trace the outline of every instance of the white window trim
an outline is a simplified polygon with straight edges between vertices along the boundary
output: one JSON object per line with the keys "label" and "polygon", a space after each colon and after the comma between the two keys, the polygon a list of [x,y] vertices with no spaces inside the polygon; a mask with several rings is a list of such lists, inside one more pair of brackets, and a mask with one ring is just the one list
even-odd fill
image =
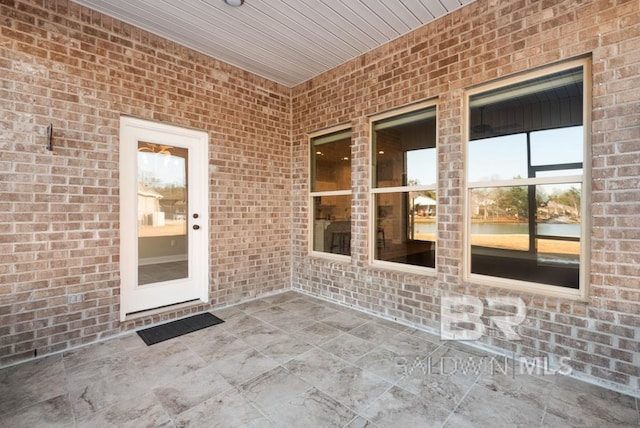
{"label": "white window trim", "polygon": [[[314,222],[315,218],[314,201],[314,197],[331,196],[352,196],[352,190],[323,191],[311,192],[312,184],[312,180],[311,173],[312,169],[311,160],[312,140],[321,136],[343,131],[352,131],[352,124],[342,124],[320,130],[307,134],[307,152],[306,156],[307,162],[307,171],[309,171],[308,189],[308,230],[307,239],[308,243],[307,248],[308,255],[341,262],[350,262],[352,255],[343,255],[314,250]],[[348,162],[352,163],[352,157],[351,155]],[[353,132],[351,137],[353,140]]]}
{"label": "white window trim", "polygon": [[[437,208],[435,221],[436,227],[436,263],[434,268],[380,260],[375,259],[375,251],[377,244],[377,222],[375,221],[377,217],[375,199],[377,194],[392,193],[407,193],[416,191],[435,190],[438,198],[440,194],[438,190],[439,164],[439,126],[436,125],[436,183],[429,185],[384,187],[378,188],[374,187],[374,174],[371,170],[369,184],[370,188],[369,197],[369,228],[368,232],[369,240],[368,262],[371,267],[392,270],[392,271],[436,277],[437,271],[437,258],[438,238],[437,227],[439,223],[439,211]],[[370,132],[369,145],[369,167],[372,168],[372,159],[375,154],[372,149],[373,145],[373,130],[374,122],[428,108],[435,107],[436,111],[436,123],[438,119],[438,103],[436,98],[431,100],[422,102],[385,112],[369,117],[369,128]]]}
{"label": "white window trim", "polygon": [[[590,261],[590,242],[591,220],[590,212],[591,198],[591,115],[592,83],[591,58],[587,57],[565,62],[471,88],[465,91],[463,113],[463,136],[465,156],[463,252],[463,280],[472,283],[553,297],[567,298],[572,300],[587,301],[589,293]],[[542,177],[534,179],[524,179],[475,182],[469,183],[467,179],[469,162],[467,147],[469,143],[470,97],[474,95],[528,80],[581,66],[583,70],[583,174],[558,177]],[[523,281],[471,273],[470,221],[471,217],[471,190],[481,187],[524,186],[531,184],[552,184],[571,181],[581,183],[582,187],[581,208],[580,265],[579,288],[575,289],[554,285]]]}

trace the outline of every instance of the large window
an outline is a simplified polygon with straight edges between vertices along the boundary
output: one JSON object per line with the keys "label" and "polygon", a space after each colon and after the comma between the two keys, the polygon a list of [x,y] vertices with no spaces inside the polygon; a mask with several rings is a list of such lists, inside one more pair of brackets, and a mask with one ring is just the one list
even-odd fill
{"label": "large window", "polygon": [[374,224],[372,232],[372,246],[374,263],[392,263],[431,268],[435,268],[437,197],[436,108],[433,104],[421,108],[375,118],[372,125],[372,153]]}
{"label": "large window", "polygon": [[470,91],[467,157],[467,192],[468,203],[467,270],[473,278],[496,283],[492,277],[529,290],[545,290],[553,294],[581,296],[581,286],[584,279],[585,221],[587,163],[585,92],[588,86],[587,61],[576,61],[523,79]]}
{"label": "large window", "polygon": [[311,250],[315,252],[329,253],[350,256],[351,250],[351,131],[347,128],[310,137],[310,146],[311,170],[310,191],[312,211],[311,244]]}

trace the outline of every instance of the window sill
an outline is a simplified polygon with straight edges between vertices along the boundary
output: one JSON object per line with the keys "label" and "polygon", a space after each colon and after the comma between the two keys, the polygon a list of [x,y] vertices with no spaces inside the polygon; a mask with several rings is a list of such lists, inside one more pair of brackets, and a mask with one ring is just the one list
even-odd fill
{"label": "window sill", "polygon": [[466,282],[486,286],[499,288],[522,292],[549,297],[561,298],[581,302],[588,303],[586,290],[569,288],[517,280],[503,278],[476,274],[469,274],[464,277]]}
{"label": "window sill", "polygon": [[326,260],[330,260],[338,262],[342,262],[349,263],[352,258],[351,256],[332,253],[321,252],[317,251],[310,251],[308,255],[310,257]]}
{"label": "window sill", "polygon": [[400,263],[376,260],[370,262],[369,267],[375,269],[381,269],[388,270],[401,273],[414,274],[435,277],[437,273],[435,268],[412,265]]}

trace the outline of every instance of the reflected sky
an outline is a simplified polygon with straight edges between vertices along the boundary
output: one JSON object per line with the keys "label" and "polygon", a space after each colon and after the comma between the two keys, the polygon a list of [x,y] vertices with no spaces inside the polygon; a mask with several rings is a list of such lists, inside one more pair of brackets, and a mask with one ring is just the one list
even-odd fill
{"label": "reflected sky", "polygon": [[143,152],[138,152],[138,173],[139,181],[147,185],[154,185],[162,187],[173,186],[185,186],[186,182],[185,159],[181,157],[159,153]]}
{"label": "reflected sky", "polygon": [[437,163],[436,148],[430,148],[428,149],[424,149],[408,151],[406,153],[407,171],[407,183],[415,185],[432,185],[436,184],[437,178]]}
{"label": "reflected sky", "polygon": [[[468,182],[484,181],[509,180],[519,177],[524,178],[528,177],[527,164],[527,147],[526,134],[516,134],[471,141],[468,145]],[[547,165],[582,162],[583,154],[583,126],[577,126],[548,130],[531,132],[532,165]],[[538,176],[560,175],[574,174],[577,170],[564,170],[553,173],[547,172]]]}

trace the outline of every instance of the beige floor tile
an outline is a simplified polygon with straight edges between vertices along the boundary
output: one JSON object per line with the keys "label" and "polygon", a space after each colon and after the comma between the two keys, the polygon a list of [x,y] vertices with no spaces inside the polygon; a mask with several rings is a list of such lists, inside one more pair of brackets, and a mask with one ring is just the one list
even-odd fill
{"label": "beige floor tile", "polygon": [[564,376],[558,376],[552,388],[548,388],[547,413],[563,420],[570,426],[595,427],[609,426],[624,427],[640,427],[640,422],[637,399],[594,385],[586,384],[575,379]]}
{"label": "beige floor tile", "polygon": [[281,402],[270,408],[270,418],[280,427],[343,427],[356,417],[355,413],[337,401],[315,388],[311,389],[289,401]]}
{"label": "beige floor tile", "polygon": [[383,394],[373,403],[362,412],[363,416],[375,424],[381,427],[419,427],[423,428],[434,427],[440,427],[448,416],[450,412],[415,395],[401,388],[394,386]]}
{"label": "beige floor tile", "polygon": [[256,348],[258,351],[281,364],[283,364],[300,355],[312,349],[314,346],[300,336],[287,334],[278,340]]}
{"label": "beige floor tile", "polygon": [[251,346],[237,337],[224,330],[217,330],[209,328],[198,331],[185,336],[181,337],[182,342],[197,354],[207,363],[228,357],[246,351],[251,350]]}
{"label": "beige floor tile", "polygon": [[419,356],[400,355],[382,346],[378,346],[354,362],[354,365],[370,372],[394,384],[403,377],[407,361],[413,361]]}
{"label": "beige floor tile", "polygon": [[175,426],[180,428],[185,427],[231,428],[265,428],[274,427],[273,423],[269,420],[246,398],[235,390],[230,391],[232,392],[222,394],[206,401],[183,413],[175,418]]}
{"label": "beige floor tile", "polygon": [[329,325],[322,322],[316,322],[296,332],[295,334],[310,343],[319,346],[340,335],[341,331]]}
{"label": "beige floor tile", "polygon": [[279,366],[254,378],[238,387],[243,395],[251,401],[266,414],[269,415],[273,409],[282,403],[289,403],[312,388],[312,386],[285,368]]}
{"label": "beige floor tile", "polygon": [[149,388],[138,373],[122,371],[97,379],[85,384],[77,384],[69,386],[69,399],[76,417],[87,420],[97,413],[118,403],[124,401],[136,400],[140,396],[148,392]]}
{"label": "beige floor tile", "polygon": [[177,415],[184,412],[209,399],[233,388],[220,373],[216,370],[214,366],[210,365],[182,376],[178,378],[173,382],[164,386],[156,388],[153,391],[156,396],[170,415]]}
{"label": "beige floor tile", "polygon": [[236,386],[264,373],[278,366],[278,363],[255,350],[252,349],[247,351],[225,357],[213,362],[212,365],[230,384]]}
{"label": "beige floor tile", "polygon": [[464,342],[441,341],[437,336],[291,291],[212,312],[226,322],[148,347],[135,333],[0,370],[0,427],[186,427],[327,427],[360,428],[517,426],[530,427],[640,427],[638,399],[560,375],[532,376],[502,357],[471,347]]}
{"label": "beige floor tile", "polygon": [[319,382],[318,387],[321,391],[352,410],[357,413],[361,412],[383,393],[389,389],[392,385],[388,382],[377,376],[358,367],[353,366],[349,366],[337,372],[329,374]]}
{"label": "beige floor tile", "polygon": [[386,341],[399,333],[399,331],[388,327],[374,321],[370,321],[349,331],[350,334],[378,345],[386,342]]}
{"label": "beige floor tile", "polygon": [[347,367],[348,363],[321,349],[315,348],[287,362],[284,367],[307,382],[315,386],[319,385],[326,377]]}
{"label": "beige floor tile", "polygon": [[24,408],[13,411],[0,417],[0,426],[5,427],[41,427],[41,426],[61,428],[75,427],[74,414],[66,394],[49,399],[45,400]]}
{"label": "beige floor tile", "polygon": [[488,426],[497,428],[518,427],[536,427],[541,426],[544,413],[544,409],[538,406],[536,402],[523,399],[522,397],[514,397],[503,391],[495,391],[482,385],[476,384],[471,389],[462,402],[449,418],[445,426],[449,427],[468,426]]}
{"label": "beige floor tile", "polygon": [[320,346],[324,350],[331,353],[340,358],[352,363],[354,362],[373,349],[377,345],[347,333],[344,333],[325,343]]}
{"label": "beige floor tile", "polygon": [[43,401],[68,394],[63,363],[61,355],[54,355],[0,370],[0,419],[3,414],[14,413],[16,410],[32,406]]}
{"label": "beige floor tile", "polygon": [[173,422],[154,395],[149,391],[148,393],[137,397],[133,400],[120,401],[112,406],[91,415],[87,414],[76,418],[77,423],[77,427],[85,427],[89,428],[98,427],[109,427],[128,428],[149,427],[168,428],[173,427]]}

